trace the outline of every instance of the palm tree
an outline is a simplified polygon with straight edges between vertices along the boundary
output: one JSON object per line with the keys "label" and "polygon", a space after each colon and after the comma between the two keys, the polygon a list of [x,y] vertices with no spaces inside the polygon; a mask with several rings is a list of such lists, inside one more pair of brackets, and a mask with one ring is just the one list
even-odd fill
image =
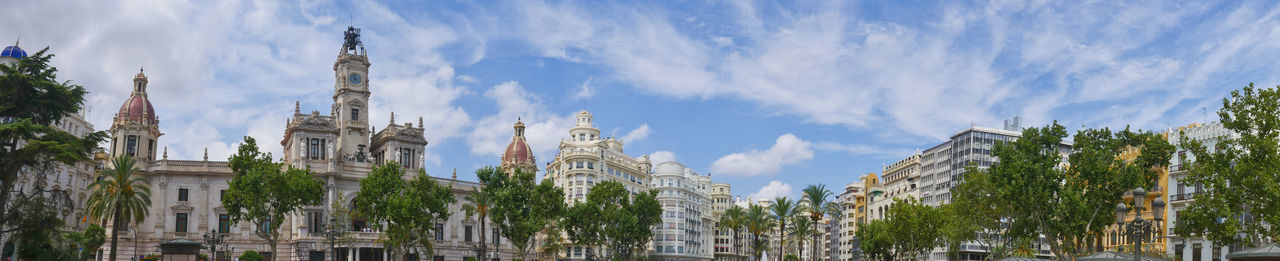
{"label": "palm tree", "polygon": [[486,236],[486,224],[485,220],[488,215],[489,209],[492,205],[492,198],[488,191],[480,188],[473,188],[472,193],[464,198],[467,202],[462,205],[462,210],[465,211],[467,217],[478,216],[479,230],[479,236],[480,242],[478,251],[478,259],[485,260],[487,247]]}
{"label": "palm tree", "polygon": [[[833,195],[832,192],[825,188],[825,184],[820,184],[816,185],[810,185],[803,190],[803,199],[808,202],[810,206],[808,210],[811,225],[814,226],[814,231],[818,231],[816,227],[819,221],[822,219],[825,212],[825,205],[831,201],[827,200]],[[818,246],[818,233],[813,234],[812,250],[816,253]],[[812,260],[817,260],[816,258]]]}
{"label": "palm tree", "polygon": [[132,223],[140,223],[145,219],[151,202],[150,198],[151,194],[149,181],[142,177],[133,177],[135,161],[132,157],[126,155],[115,158],[112,162],[112,168],[104,170],[101,174],[102,179],[87,186],[91,193],[86,205],[89,216],[105,221],[108,219],[112,220],[112,234],[110,256],[111,261],[116,261],[117,245],[119,233],[125,225]]}
{"label": "palm tree", "polygon": [[[815,232],[810,225],[811,222],[807,215],[796,215],[791,218],[792,225],[790,232],[796,243],[797,252],[797,256],[803,256],[803,241]],[[812,256],[816,251],[811,253]]]}
{"label": "palm tree", "polygon": [[733,243],[734,255],[738,254],[740,246],[738,240],[739,233],[745,222],[745,210],[740,206],[734,205],[725,210],[724,214],[720,217],[719,224],[722,229],[730,229],[733,233]]}
{"label": "palm tree", "polygon": [[771,216],[767,213],[764,207],[759,205],[751,205],[745,215],[744,224],[747,228],[748,232],[752,234],[752,239],[751,246],[753,250],[753,255],[756,260],[760,260],[762,252],[768,247],[766,241],[760,237],[775,227],[774,221]]}
{"label": "palm tree", "polygon": [[778,239],[779,239],[777,260],[782,260],[785,255],[785,250],[784,246],[786,241],[786,237],[785,237],[787,226],[786,227],[787,219],[799,211],[795,202],[784,196],[773,199],[770,207],[774,216],[778,223]]}

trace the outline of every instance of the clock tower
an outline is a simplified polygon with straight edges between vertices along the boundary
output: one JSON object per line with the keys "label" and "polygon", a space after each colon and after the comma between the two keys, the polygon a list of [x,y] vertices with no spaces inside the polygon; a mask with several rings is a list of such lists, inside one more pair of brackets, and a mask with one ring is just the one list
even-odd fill
{"label": "clock tower", "polygon": [[339,129],[339,135],[335,150],[338,155],[353,155],[362,151],[367,151],[370,138],[368,118],[369,105],[368,101],[370,96],[368,70],[370,63],[365,49],[360,39],[360,28],[349,27],[345,33],[345,41],[334,64],[335,80],[333,99],[333,110],[332,114]]}

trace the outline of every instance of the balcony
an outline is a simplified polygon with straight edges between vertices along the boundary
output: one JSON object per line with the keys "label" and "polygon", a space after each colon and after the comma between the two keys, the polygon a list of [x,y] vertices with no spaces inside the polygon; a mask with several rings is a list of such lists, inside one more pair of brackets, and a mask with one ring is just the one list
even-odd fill
{"label": "balcony", "polygon": [[1186,193],[1170,195],[1169,199],[1171,204],[1176,204],[1185,203],[1189,201],[1194,199],[1197,195],[1203,192],[1193,192],[1191,193]]}

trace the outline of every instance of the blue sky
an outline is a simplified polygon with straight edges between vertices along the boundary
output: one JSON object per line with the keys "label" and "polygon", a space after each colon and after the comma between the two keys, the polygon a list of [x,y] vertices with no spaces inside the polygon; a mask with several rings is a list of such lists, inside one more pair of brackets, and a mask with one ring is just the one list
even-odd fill
{"label": "blue sky", "polygon": [[1280,9],[1272,2],[1230,1],[1221,5],[1200,2],[1042,1],[804,1],[780,3],[772,1],[505,1],[234,1],[85,1],[25,1],[6,4],[0,12],[0,39],[22,37],[21,46],[32,52],[50,45],[62,78],[89,88],[90,121],[101,130],[109,127],[111,116],[127,96],[132,77],[142,66],[150,78],[150,97],[161,119],[162,144],[175,159],[199,159],[205,147],[213,159],[225,158],[244,134],[276,144],[296,100],[307,110],[327,111],[332,91],[332,65],[347,25],[361,27],[371,59],[372,121],[381,129],[394,110],[401,122],[422,116],[427,124],[429,174],[445,176],[456,167],[466,180],[480,166],[496,164],[517,117],[524,119],[540,165],[550,159],[577,111],[590,109],[604,134],[624,139],[627,154],[675,160],[732,185],[736,195],[763,197],[794,194],[808,184],[824,183],[835,190],[919,149],[927,148],[969,125],[999,127],[1004,119],[1021,115],[1025,126],[1040,126],[1056,120],[1071,128],[1133,126],[1154,131],[1210,119],[1224,95],[1251,82],[1275,87],[1280,50]]}

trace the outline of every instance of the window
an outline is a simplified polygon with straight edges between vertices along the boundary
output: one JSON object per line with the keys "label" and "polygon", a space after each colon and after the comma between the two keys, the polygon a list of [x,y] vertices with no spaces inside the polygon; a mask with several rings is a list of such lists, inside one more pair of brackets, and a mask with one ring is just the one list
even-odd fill
{"label": "window", "polygon": [[436,223],[435,228],[435,240],[444,240],[444,234],[443,232],[444,228],[443,224]]}
{"label": "window", "polygon": [[116,153],[116,147],[118,139],[114,138],[113,137],[111,145],[112,151],[111,150],[112,155],[115,155]]}
{"label": "window", "polygon": [[265,218],[265,222],[260,226],[257,228],[261,231],[266,232],[272,231],[271,224],[270,226],[271,221],[270,217],[266,217],[268,218]]}
{"label": "window", "polygon": [[325,159],[326,149],[325,150],[326,143],[326,139],[312,138],[310,141],[308,152],[308,157],[311,159]]}
{"label": "window", "polygon": [[126,148],[126,154],[130,156],[136,156],[137,142],[137,136],[135,135],[129,135],[128,137],[127,135]]}
{"label": "window", "polygon": [[411,168],[414,166],[413,163],[414,150],[409,148],[401,148],[400,162],[402,167],[407,168]]}
{"label": "window", "polygon": [[219,214],[218,217],[218,232],[221,233],[228,233],[230,224],[229,219],[229,215],[227,214]]}
{"label": "window", "polygon": [[323,217],[322,213],[317,211],[309,212],[309,232],[313,234],[320,234],[324,233],[323,223],[322,219]]}
{"label": "window", "polygon": [[580,169],[584,167],[583,164],[583,162],[577,162],[575,163],[576,167],[577,168],[579,168]]}
{"label": "window", "polygon": [[186,188],[179,188],[178,193],[178,201],[188,201],[189,197],[189,190]]}
{"label": "window", "polygon": [[149,139],[149,143],[148,147],[149,151],[149,158],[154,159],[155,157],[155,143],[154,139]]}
{"label": "window", "polygon": [[466,225],[464,229],[464,238],[465,242],[473,242],[473,236],[472,231],[473,227],[469,225]]}
{"label": "window", "polygon": [[226,190],[224,189],[219,191],[219,201],[226,197],[225,196]]}
{"label": "window", "polygon": [[188,214],[186,213],[178,213],[176,214],[175,223],[175,232],[187,232],[187,228]]}
{"label": "window", "polygon": [[351,115],[350,117],[352,121],[358,121],[359,119],[359,107],[352,107],[351,111]]}
{"label": "window", "polygon": [[587,169],[594,169],[594,162],[587,162]]}
{"label": "window", "polygon": [[499,244],[500,236],[499,230],[496,227],[492,232],[492,240],[495,245]]}

